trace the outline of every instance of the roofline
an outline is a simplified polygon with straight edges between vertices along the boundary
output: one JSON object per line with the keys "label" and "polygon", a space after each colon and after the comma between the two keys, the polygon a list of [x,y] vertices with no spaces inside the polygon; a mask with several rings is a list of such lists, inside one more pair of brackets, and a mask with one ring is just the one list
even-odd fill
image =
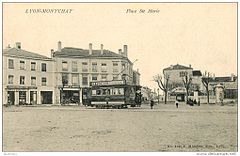
{"label": "roofline", "polygon": [[55,61],[51,58],[42,58],[30,57],[20,56],[8,54],[3,54],[3,56],[8,57],[20,58],[27,59],[39,60],[50,61]]}

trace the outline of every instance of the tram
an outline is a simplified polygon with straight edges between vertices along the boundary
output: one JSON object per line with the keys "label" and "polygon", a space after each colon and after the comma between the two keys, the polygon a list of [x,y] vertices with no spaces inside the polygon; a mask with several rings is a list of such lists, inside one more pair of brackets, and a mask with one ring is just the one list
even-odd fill
{"label": "tram", "polygon": [[140,107],[141,105],[142,94],[141,93],[141,86],[135,85],[131,85],[122,80],[116,80],[114,81],[103,81],[91,82],[90,85],[91,87],[90,92],[90,96],[89,105],[93,107],[100,108],[127,108],[128,106],[135,107]]}

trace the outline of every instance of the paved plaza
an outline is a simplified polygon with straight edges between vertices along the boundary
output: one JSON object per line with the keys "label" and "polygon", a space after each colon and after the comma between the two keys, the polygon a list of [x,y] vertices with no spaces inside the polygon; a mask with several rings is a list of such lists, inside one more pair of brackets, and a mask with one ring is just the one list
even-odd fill
{"label": "paved plaza", "polygon": [[236,104],[223,106],[215,105],[188,106],[183,104],[177,109],[174,104],[160,104],[154,106],[154,109],[150,109],[149,105],[144,105],[140,108],[116,109],[94,109],[90,107],[76,106],[24,107],[3,107],[3,151],[95,151],[178,151],[189,151],[193,152],[202,151],[212,152],[225,151],[237,151],[237,108]]}

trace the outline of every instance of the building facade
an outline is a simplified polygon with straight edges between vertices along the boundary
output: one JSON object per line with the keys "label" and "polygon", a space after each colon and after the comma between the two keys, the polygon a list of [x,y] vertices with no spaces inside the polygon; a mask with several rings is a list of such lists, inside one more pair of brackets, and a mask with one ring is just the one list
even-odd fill
{"label": "building facade", "polygon": [[21,43],[17,42],[14,48],[9,47],[3,50],[3,56],[3,104],[17,105],[26,104],[49,104],[53,103],[55,95],[54,94],[54,63],[52,59],[45,56],[24,50],[21,47]]}
{"label": "building facade", "polygon": [[123,52],[120,48],[118,54],[114,52],[104,49],[102,44],[98,50],[92,48],[91,42],[88,49],[84,49],[71,47],[66,47],[62,48],[62,43],[58,41],[58,48],[56,51],[52,51],[52,58],[56,64],[55,69],[55,75],[56,87],[55,91],[56,95],[56,103],[84,103],[84,100],[88,100],[89,94],[90,82],[99,81],[125,80],[131,83],[133,82],[133,63],[128,59],[127,54],[127,45],[124,45]]}
{"label": "building facade", "polygon": [[194,92],[195,91],[200,92],[203,90],[202,79],[202,74],[200,70],[195,70],[190,66],[192,65],[186,66],[185,66],[177,64],[175,65],[171,65],[171,66],[164,69],[163,68],[163,73],[165,77],[168,77],[168,86],[169,90],[168,95],[168,99],[173,100],[175,100],[175,96],[177,95],[181,95],[182,99],[185,99],[186,95],[186,89],[184,86],[183,80],[184,80],[187,75],[188,79],[191,78],[191,82],[189,90],[189,94],[193,96]]}
{"label": "building facade", "polygon": [[133,74],[133,64],[127,57],[128,50],[126,45],[123,46],[123,50],[120,48],[118,53],[103,49],[103,44],[99,50],[92,49],[92,44],[89,44],[89,49],[85,49],[69,47],[62,48],[62,44],[59,40],[57,51],[51,50],[51,58],[21,49],[21,43],[18,42],[14,48],[7,47],[9,48],[4,49],[3,56],[3,104],[9,104],[13,105],[24,104],[46,104],[75,103],[79,104],[88,99],[90,84],[90,82],[101,81],[124,80],[131,84],[139,85],[140,81],[140,75],[137,71],[137,76]]}

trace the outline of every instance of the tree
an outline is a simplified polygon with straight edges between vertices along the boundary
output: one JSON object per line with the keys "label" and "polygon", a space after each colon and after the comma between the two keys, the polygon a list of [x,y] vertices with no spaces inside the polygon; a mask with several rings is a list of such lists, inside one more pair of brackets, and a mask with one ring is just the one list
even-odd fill
{"label": "tree", "polygon": [[210,73],[205,71],[205,72],[202,78],[202,82],[206,90],[207,96],[207,104],[209,104],[209,84],[211,77],[210,78]]}
{"label": "tree", "polygon": [[186,73],[182,80],[183,80],[183,83],[186,90],[186,98],[188,102],[188,100],[189,90],[191,85],[192,79],[191,75],[189,75],[186,71]]}
{"label": "tree", "polygon": [[[169,87],[169,75],[164,75],[164,77],[163,79],[161,75],[160,77],[159,73],[158,75],[154,76],[154,80],[158,85],[158,86],[164,93],[165,100],[164,101],[165,105],[167,102],[167,95]],[[164,78],[164,82],[163,81]]]}

